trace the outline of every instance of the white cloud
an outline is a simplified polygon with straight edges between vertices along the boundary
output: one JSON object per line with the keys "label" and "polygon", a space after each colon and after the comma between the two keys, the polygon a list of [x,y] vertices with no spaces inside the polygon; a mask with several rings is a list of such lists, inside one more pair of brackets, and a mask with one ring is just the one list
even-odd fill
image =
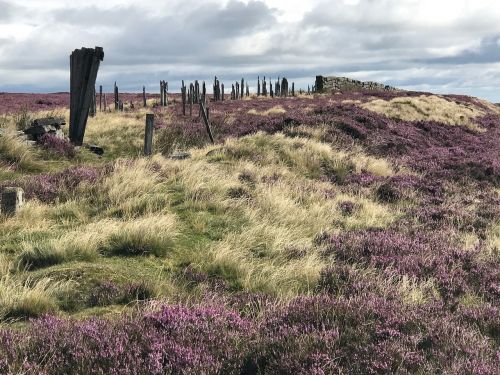
{"label": "white cloud", "polygon": [[286,0],[212,0],[208,1],[184,0],[116,0],[75,2],[71,0],[36,0],[0,1],[0,91],[33,86],[34,90],[67,89],[68,57],[71,51],[82,46],[104,46],[105,56],[98,79],[106,85],[118,80],[125,89],[134,90],[146,83],[155,88],[159,79],[168,79],[174,89],[182,78],[210,79],[216,74],[228,82],[242,76],[270,75],[275,76],[287,74],[303,87],[314,80],[316,74],[340,74],[398,84],[408,88],[425,88],[432,91],[452,90],[487,96],[490,100],[500,101],[500,94],[492,88],[500,86],[500,28],[500,7],[495,0]]}

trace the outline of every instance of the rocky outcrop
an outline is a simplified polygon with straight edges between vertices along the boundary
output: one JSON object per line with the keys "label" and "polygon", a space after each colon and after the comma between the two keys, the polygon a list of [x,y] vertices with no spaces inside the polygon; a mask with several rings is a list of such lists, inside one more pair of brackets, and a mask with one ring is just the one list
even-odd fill
{"label": "rocky outcrop", "polygon": [[343,92],[351,91],[368,90],[398,90],[391,86],[369,81],[365,82],[344,77],[336,77],[334,76],[326,77],[319,75],[316,78],[316,92],[330,92],[334,91]]}

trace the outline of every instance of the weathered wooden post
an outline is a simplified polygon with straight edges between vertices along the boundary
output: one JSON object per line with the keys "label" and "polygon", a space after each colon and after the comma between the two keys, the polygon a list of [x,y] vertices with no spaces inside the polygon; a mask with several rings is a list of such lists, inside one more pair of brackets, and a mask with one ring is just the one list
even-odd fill
{"label": "weathered wooden post", "polygon": [[273,86],[271,78],[269,83],[270,91],[270,97],[272,98],[274,97]]}
{"label": "weathered wooden post", "polygon": [[246,96],[249,97],[250,95],[248,82],[246,82]]}
{"label": "weathered wooden post", "polygon": [[119,102],[119,109],[122,113],[124,109],[124,104],[120,99]]}
{"label": "weathered wooden post", "polygon": [[96,113],[96,96],[95,85],[92,89],[91,104],[90,103],[89,115],[90,117],[94,117]]}
{"label": "weathered wooden post", "polygon": [[310,91],[310,85],[308,85],[307,93],[309,96],[311,92]]}
{"label": "weathered wooden post", "polygon": [[119,91],[115,81],[114,88],[114,93],[115,107],[115,111],[119,110]]}
{"label": "weathered wooden post", "polygon": [[104,92],[104,111],[108,110],[107,109],[107,104],[106,95]]}
{"label": "weathered wooden post", "polygon": [[185,117],[186,113],[186,87],[184,83],[184,80],[182,80],[182,85],[181,89],[182,97],[182,102],[183,114]]}
{"label": "weathered wooden post", "polygon": [[263,96],[267,96],[267,83],[265,77],[265,75],[263,79],[262,90]]}
{"label": "weathered wooden post", "polygon": [[260,96],[261,92],[260,77],[258,77],[257,93],[257,96]]}
{"label": "weathered wooden post", "polygon": [[244,80],[242,77],[241,82],[241,87],[240,85],[241,90],[241,93],[240,98],[243,99],[244,95]]}
{"label": "weathered wooden post", "polygon": [[102,111],[102,100],[103,90],[102,85],[100,85],[99,92],[99,107],[101,113]]}
{"label": "weathered wooden post", "polygon": [[160,80],[160,106],[164,106],[164,102],[163,87],[163,81]]}
{"label": "weathered wooden post", "polygon": [[0,213],[7,216],[12,216],[16,214],[23,205],[23,189],[18,187],[7,187],[3,189],[1,196],[1,200]]}
{"label": "weathered wooden post", "polygon": [[224,85],[222,82],[221,87],[221,101],[224,101],[224,93],[225,95],[224,89]]}
{"label": "weathered wooden post", "polygon": [[69,136],[72,143],[76,145],[82,145],[93,94],[95,102],[95,83],[99,67],[100,61],[103,61],[104,53],[102,47],[95,47],[94,49],[90,48],[85,48],[74,50],[70,57],[70,119]]}
{"label": "weathered wooden post", "polygon": [[209,136],[210,140],[212,144],[214,143],[214,139],[212,133],[210,125],[208,118],[207,112],[206,112],[204,103],[200,101],[200,109],[202,114],[203,120],[205,124],[207,132]]}
{"label": "weathered wooden post", "polygon": [[235,98],[235,89],[234,84],[232,84],[231,99],[232,100],[236,99]]}
{"label": "weathered wooden post", "polygon": [[190,86],[189,103],[190,117],[192,117],[193,101],[194,101],[195,91],[192,84]]}
{"label": "weathered wooden post", "polygon": [[144,143],[144,155],[149,157],[152,153],[153,134],[154,128],[154,114],[146,114],[145,136]]}
{"label": "weathered wooden post", "polygon": [[147,105],[146,97],[146,93],[145,86],[143,86],[143,107],[146,107]]}

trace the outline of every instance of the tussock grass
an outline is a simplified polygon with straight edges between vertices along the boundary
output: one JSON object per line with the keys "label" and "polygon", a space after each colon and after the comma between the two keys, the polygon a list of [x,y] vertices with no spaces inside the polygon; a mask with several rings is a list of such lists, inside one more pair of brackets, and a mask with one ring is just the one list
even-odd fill
{"label": "tussock grass", "polygon": [[22,319],[41,316],[41,315],[57,311],[57,295],[69,287],[69,283],[53,282],[50,278],[46,278],[35,281],[29,278],[23,281],[18,277],[15,278],[10,275],[6,275],[0,278],[0,321],[16,319]]}
{"label": "tussock grass", "polygon": [[435,95],[422,95],[417,97],[400,97],[389,100],[376,99],[361,105],[361,107],[387,116],[391,118],[407,121],[435,121],[454,126],[457,125],[464,126],[476,131],[483,131],[483,129],[476,125],[473,121],[478,117],[486,114],[481,108],[471,105],[460,104],[456,102],[447,100],[442,97]]}
{"label": "tussock grass", "polygon": [[19,139],[14,134],[6,133],[0,136],[0,162],[2,161],[5,163],[23,171],[30,172],[41,170],[41,164],[36,159],[35,151],[29,147],[26,143]]}

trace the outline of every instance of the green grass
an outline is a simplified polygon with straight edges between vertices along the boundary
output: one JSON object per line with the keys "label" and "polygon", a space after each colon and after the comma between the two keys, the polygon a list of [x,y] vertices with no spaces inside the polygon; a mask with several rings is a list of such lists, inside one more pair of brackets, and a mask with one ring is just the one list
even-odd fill
{"label": "green grass", "polygon": [[[180,161],[169,160],[159,155],[149,158],[138,158],[143,133],[142,114],[112,114],[101,114],[89,120],[88,141],[104,146],[106,155],[103,159],[80,149],[74,159],[57,159],[53,155],[43,154],[43,171],[56,171],[70,166],[113,162],[114,170],[96,185],[80,185],[77,195],[61,192],[59,203],[49,204],[31,201],[14,217],[0,219],[0,252],[4,264],[9,264],[7,275],[14,288],[13,295],[40,294],[41,307],[34,304],[32,312],[22,310],[25,303],[9,304],[3,316],[36,316],[48,311],[80,317],[113,313],[134,307],[140,298],[134,298],[134,284],[146,299],[190,300],[200,298],[216,279],[222,281],[229,292],[242,290],[262,292],[285,299],[314,290],[321,270],[326,265],[313,241],[321,231],[337,232],[344,229],[383,227],[391,224],[400,214],[398,204],[381,204],[372,191],[349,194],[339,184],[349,171],[367,170],[376,175],[387,176],[396,173],[388,160],[369,157],[359,149],[341,150],[321,141],[321,132],[307,132],[307,137],[257,134],[239,139],[228,139],[221,145],[189,150],[193,158]],[[99,300],[95,295],[108,283],[115,285],[119,295]],[[187,266],[207,276],[206,282],[194,283],[185,274]],[[348,200],[358,207],[351,215],[342,214],[338,203]],[[28,175],[35,172],[26,167],[19,174]],[[70,288],[61,288],[69,282]]]}

